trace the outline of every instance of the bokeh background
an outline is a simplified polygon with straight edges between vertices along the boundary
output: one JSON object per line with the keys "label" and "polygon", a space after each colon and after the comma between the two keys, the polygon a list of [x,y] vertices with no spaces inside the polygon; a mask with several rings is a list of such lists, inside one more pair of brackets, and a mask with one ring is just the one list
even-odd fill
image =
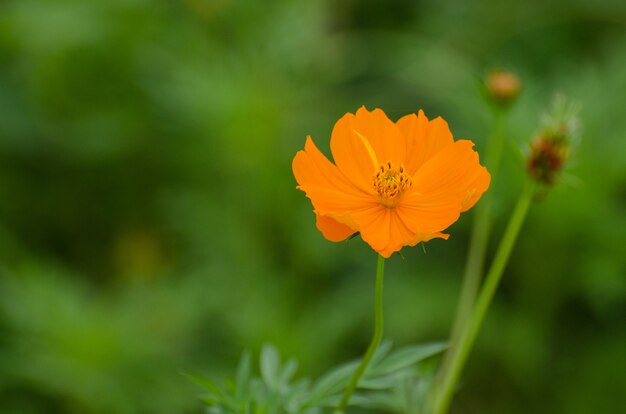
{"label": "bokeh background", "polygon": [[[0,411],[8,413],[199,413],[198,388],[180,374],[185,371],[220,379],[230,375],[243,349],[257,353],[264,342],[275,343],[284,355],[300,359],[300,375],[315,376],[337,363],[357,357],[370,341],[375,254],[358,238],[338,244],[325,241],[315,228],[310,203],[295,187],[290,161],[309,133],[326,153],[332,125],[342,115],[363,105],[383,108],[394,119],[423,107],[429,117],[444,116],[456,137],[471,138],[482,151],[493,118],[480,90],[480,79],[494,66],[515,71],[523,81],[523,92],[509,116],[506,154],[493,190],[496,196],[494,236],[499,237],[524,176],[522,155],[554,93],[561,92],[581,104],[582,138],[562,183],[541,203],[533,206],[466,372],[452,411],[456,413],[613,413],[623,409],[626,380],[626,48],[626,2],[619,0],[558,0],[547,2],[484,1],[392,1],[112,0],[4,0],[0,5]],[[422,248],[405,249],[388,261],[386,289],[386,336],[398,345],[445,339],[454,313],[468,241],[471,212],[450,228],[450,241],[434,240]]]}

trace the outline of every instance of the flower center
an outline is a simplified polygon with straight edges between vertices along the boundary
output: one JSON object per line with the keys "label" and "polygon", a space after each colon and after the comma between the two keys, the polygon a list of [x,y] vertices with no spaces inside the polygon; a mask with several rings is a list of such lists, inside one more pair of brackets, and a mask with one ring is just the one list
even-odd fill
{"label": "flower center", "polygon": [[381,198],[382,204],[390,208],[395,207],[397,201],[403,193],[411,187],[412,183],[411,177],[406,173],[402,165],[396,166],[390,161],[387,162],[380,165],[373,177],[373,182],[374,188]]}

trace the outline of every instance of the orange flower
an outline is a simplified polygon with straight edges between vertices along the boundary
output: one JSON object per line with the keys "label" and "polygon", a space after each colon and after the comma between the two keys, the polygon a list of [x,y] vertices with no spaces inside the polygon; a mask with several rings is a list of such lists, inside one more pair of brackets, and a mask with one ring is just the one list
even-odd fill
{"label": "orange flower", "polygon": [[306,141],[304,150],[297,153],[293,161],[292,168],[300,189],[311,199],[317,218],[317,227],[328,240],[337,242],[359,232],[363,240],[385,258],[402,248],[435,238],[447,239],[448,235],[441,232],[456,221],[461,213],[472,207],[489,186],[490,176],[486,169],[479,164],[478,154],[472,149],[474,144],[467,140],[454,141],[446,122],[441,117],[429,121],[422,111],[405,116],[393,123],[380,108],[370,111],[363,106],[355,114],[347,113],[336,123],[331,136],[330,145],[335,164],[331,163],[318,149],[309,136]]}

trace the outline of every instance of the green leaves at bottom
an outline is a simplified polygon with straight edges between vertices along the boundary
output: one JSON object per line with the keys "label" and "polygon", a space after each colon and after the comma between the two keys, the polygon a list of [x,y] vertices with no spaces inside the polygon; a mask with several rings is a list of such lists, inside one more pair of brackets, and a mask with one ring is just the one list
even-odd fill
{"label": "green leaves at bottom", "polygon": [[[205,389],[206,393],[199,398],[210,407],[208,413],[217,414],[320,414],[331,411],[339,402],[342,393],[359,364],[358,360],[346,363],[332,369],[312,383],[307,379],[302,379],[292,382],[297,370],[298,362],[292,359],[283,364],[279,353],[272,345],[264,345],[259,360],[259,376],[253,376],[250,353],[246,352],[241,357],[235,378],[230,382],[228,387],[222,388],[210,380],[187,374],[188,378]],[[391,413],[417,413],[429,387],[431,376],[427,371],[424,361],[441,353],[447,346],[442,343],[434,343],[410,346],[391,352],[391,343],[385,342],[377,350],[370,365],[358,385],[357,391],[350,399],[349,405]]]}

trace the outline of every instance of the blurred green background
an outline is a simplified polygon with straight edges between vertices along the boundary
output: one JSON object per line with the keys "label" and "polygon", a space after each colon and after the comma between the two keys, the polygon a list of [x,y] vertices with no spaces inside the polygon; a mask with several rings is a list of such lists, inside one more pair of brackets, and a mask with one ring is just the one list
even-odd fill
{"label": "blurred green background", "polygon": [[[423,107],[429,117],[444,116],[456,137],[471,138],[483,150],[492,116],[479,91],[479,79],[495,66],[513,70],[522,78],[523,92],[509,117],[507,154],[493,190],[498,198],[494,235],[499,236],[524,177],[521,155],[555,92],[562,92],[581,104],[582,138],[566,178],[542,203],[533,206],[470,362],[453,407],[453,413],[614,413],[623,407],[626,376],[626,2],[619,0],[528,2],[485,0],[473,2],[348,1],[120,0],[4,0],[0,5],[0,413],[200,413],[197,388],[179,373],[187,371],[219,379],[229,375],[243,349],[257,353],[264,341],[276,344],[283,354],[301,360],[300,374],[315,376],[337,363],[361,355],[371,332],[375,254],[358,238],[338,244],[325,241],[315,228],[310,203],[295,187],[290,161],[309,133],[326,153],[332,125],[340,116],[363,105],[382,108],[394,119]],[[398,345],[444,339],[451,324],[465,258],[471,212],[450,228],[450,241],[434,240],[422,248],[405,249],[388,261],[386,289],[386,336]]]}

